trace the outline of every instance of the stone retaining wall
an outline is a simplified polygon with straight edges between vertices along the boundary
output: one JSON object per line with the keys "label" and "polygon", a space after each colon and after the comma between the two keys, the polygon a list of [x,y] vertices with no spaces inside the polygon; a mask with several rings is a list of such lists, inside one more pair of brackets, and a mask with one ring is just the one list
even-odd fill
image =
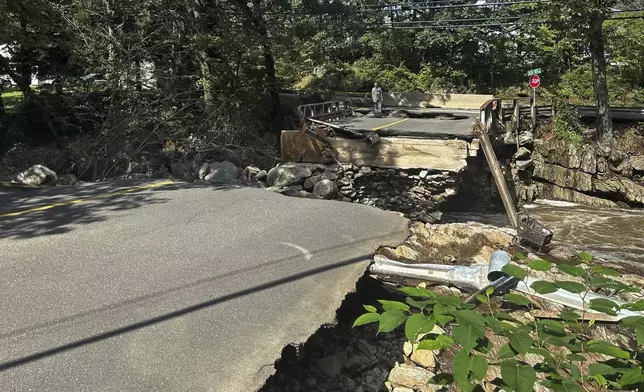
{"label": "stone retaining wall", "polygon": [[519,201],[530,202],[537,198],[547,198],[564,200],[586,205],[606,207],[644,207],[644,156],[631,155],[616,146],[602,148],[595,144],[573,145],[564,141],[553,140],[534,140],[534,150],[530,153],[528,166],[515,158],[512,163],[512,176]]}

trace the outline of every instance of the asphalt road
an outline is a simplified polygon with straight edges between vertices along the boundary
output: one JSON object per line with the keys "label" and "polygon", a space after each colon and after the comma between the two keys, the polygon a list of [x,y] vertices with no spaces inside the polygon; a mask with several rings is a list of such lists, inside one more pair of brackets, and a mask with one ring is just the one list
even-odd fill
{"label": "asphalt road", "polygon": [[427,118],[410,118],[384,117],[379,118],[366,116],[362,117],[349,117],[333,122],[339,125],[347,126],[354,129],[378,131],[382,135],[395,135],[402,132],[408,135],[414,134],[432,136],[462,137],[467,138],[473,136],[473,127],[476,119],[479,115],[478,111],[435,109],[408,110],[418,116],[427,116]]}
{"label": "asphalt road", "polygon": [[[161,186],[123,182],[37,192],[0,189],[0,295],[2,314],[0,321],[0,391],[209,391],[246,392],[258,389],[274,370],[272,366],[286,344],[304,341],[323,324],[333,321],[337,306],[364,272],[371,254],[381,245],[396,245],[408,237],[407,221],[394,214],[356,204],[290,198],[259,189],[198,187],[182,184]],[[144,189],[131,189],[135,185],[145,185]]]}

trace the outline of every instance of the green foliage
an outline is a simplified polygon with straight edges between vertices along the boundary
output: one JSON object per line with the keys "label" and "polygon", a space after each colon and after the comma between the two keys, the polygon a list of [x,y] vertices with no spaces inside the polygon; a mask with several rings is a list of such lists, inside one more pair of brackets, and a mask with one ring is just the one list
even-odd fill
{"label": "green foliage", "polygon": [[568,142],[574,145],[578,145],[583,141],[582,133],[582,129],[576,109],[570,105],[565,103],[557,103],[555,106],[556,113],[553,124],[554,124],[554,132],[557,138]]}
{"label": "green foliage", "polygon": [[[444,385],[454,383],[463,391],[471,391],[481,385],[491,366],[500,366],[502,389],[508,391],[532,391],[536,382],[555,391],[579,391],[597,386],[612,389],[631,389],[644,383],[644,375],[639,353],[644,347],[644,317],[637,316],[624,318],[620,326],[635,332],[638,346],[626,349],[602,340],[589,340],[587,332],[594,326],[594,320],[588,323],[583,320],[590,311],[613,315],[621,309],[644,310],[644,300],[622,306],[604,298],[590,300],[580,314],[566,309],[558,315],[561,320],[539,319],[525,323],[517,321],[508,314],[493,307],[493,289],[478,293],[477,298],[486,309],[487,315],[455,296],[440,296],[425,287],[404,287],[399,291],[406,296],[405,303],[396,301],[379,301],[383,308],[383,313],[374,313],[372,306],[365,306],[367,312],[356,320],[356,326],[374,322],[379,322],[379,332],[388,332],[404,324],[405,335],[410,342],[417,343],[416,350],[449,350],[455,353],[452,364],[453,374],[440,374],[432,381]],[[537,281],[531,287],[535,292],[544,294],[559,289],[570,291],[584,298],[594,283],[603,282],[603,286],[618,290],[634,290],[631,286],[622,287],[612,278],[620,276],[617,272],[591,263],[593,257],[583,253],[580,257],[586,266],[558,265],[559,271],[577,280],[551,282]],[[542,260],[526,261],[526,268],[516,265],[504,268],[504,272],[526,280],[530,271],[549,271],[553,264]],[[513,304],[532,308],[532,297],[509,293],[502,298]],[[488,334],[499,336],[507,342],[496,353],[491,347]],[[609,360],[581,366],[587,362],[586,353],[598,353],[607,356]],[[544,362],[533,367],[523,362],[527,353],[541,356]],[[446,326],[451,336],[438,333],[435,324]]]}

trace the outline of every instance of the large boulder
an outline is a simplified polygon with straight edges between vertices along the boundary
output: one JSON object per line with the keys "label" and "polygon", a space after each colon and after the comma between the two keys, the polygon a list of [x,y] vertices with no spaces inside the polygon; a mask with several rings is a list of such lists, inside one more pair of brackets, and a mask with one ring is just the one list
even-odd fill
{"label": "large boulder", "polygon": [[593,190],[592,175],[583,171],[570,169],[560,166],[537,161],[536,160],[533,174],[535,178],[541,179],[558,186],[584,192],[589,192]]}
{"label": "large boulder", "polygon": [[23,172],[19,173],[16,178],[17,182],[27,185],[56,185],[58,178],[57,174],[52,170],[42,165],[34,165],[28,169]]}
{"label": "large boulder", "polygon": [[205,180],[213,184],[231,185],[235,183],[237,178],[238,169],[235,165],[228,161],[224,161],[220,163],[216,162],[211,164],[210,167],[210,173],[205,178]]}
{"label": "large boulder", "polygon": [[286,187],[294,185],[302,185],[305,181],[308,178],[312,175],[312,171],[308,165],[288,164],[283,165],[272,168],[268,173],[266,180],[268,186],[273,187]]}

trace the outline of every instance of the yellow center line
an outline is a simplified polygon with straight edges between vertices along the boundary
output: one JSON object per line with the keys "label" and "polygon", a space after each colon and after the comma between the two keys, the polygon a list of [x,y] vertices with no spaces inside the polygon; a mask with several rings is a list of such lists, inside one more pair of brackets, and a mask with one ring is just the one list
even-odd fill
{"label": "yellow center line", "polygon": [[388,127],[402,123],[409,120],[409,118],[407,118],[387,124],[379,127],[373,128],[372,131],[377,131]]}
{"label": "yellow center line", "polygon": [[98,195],[85,198],[61,202],[23,210],[4,214],[0,214],[0,218],[19,216],[27,213],[45,211],[58,207],[79,204],[87,201],[99,199],[117,195],[120,195],[142,190],[151,189],[167,185],[174,184],[173,180],[166,181],[130,188],[122,190]]}

